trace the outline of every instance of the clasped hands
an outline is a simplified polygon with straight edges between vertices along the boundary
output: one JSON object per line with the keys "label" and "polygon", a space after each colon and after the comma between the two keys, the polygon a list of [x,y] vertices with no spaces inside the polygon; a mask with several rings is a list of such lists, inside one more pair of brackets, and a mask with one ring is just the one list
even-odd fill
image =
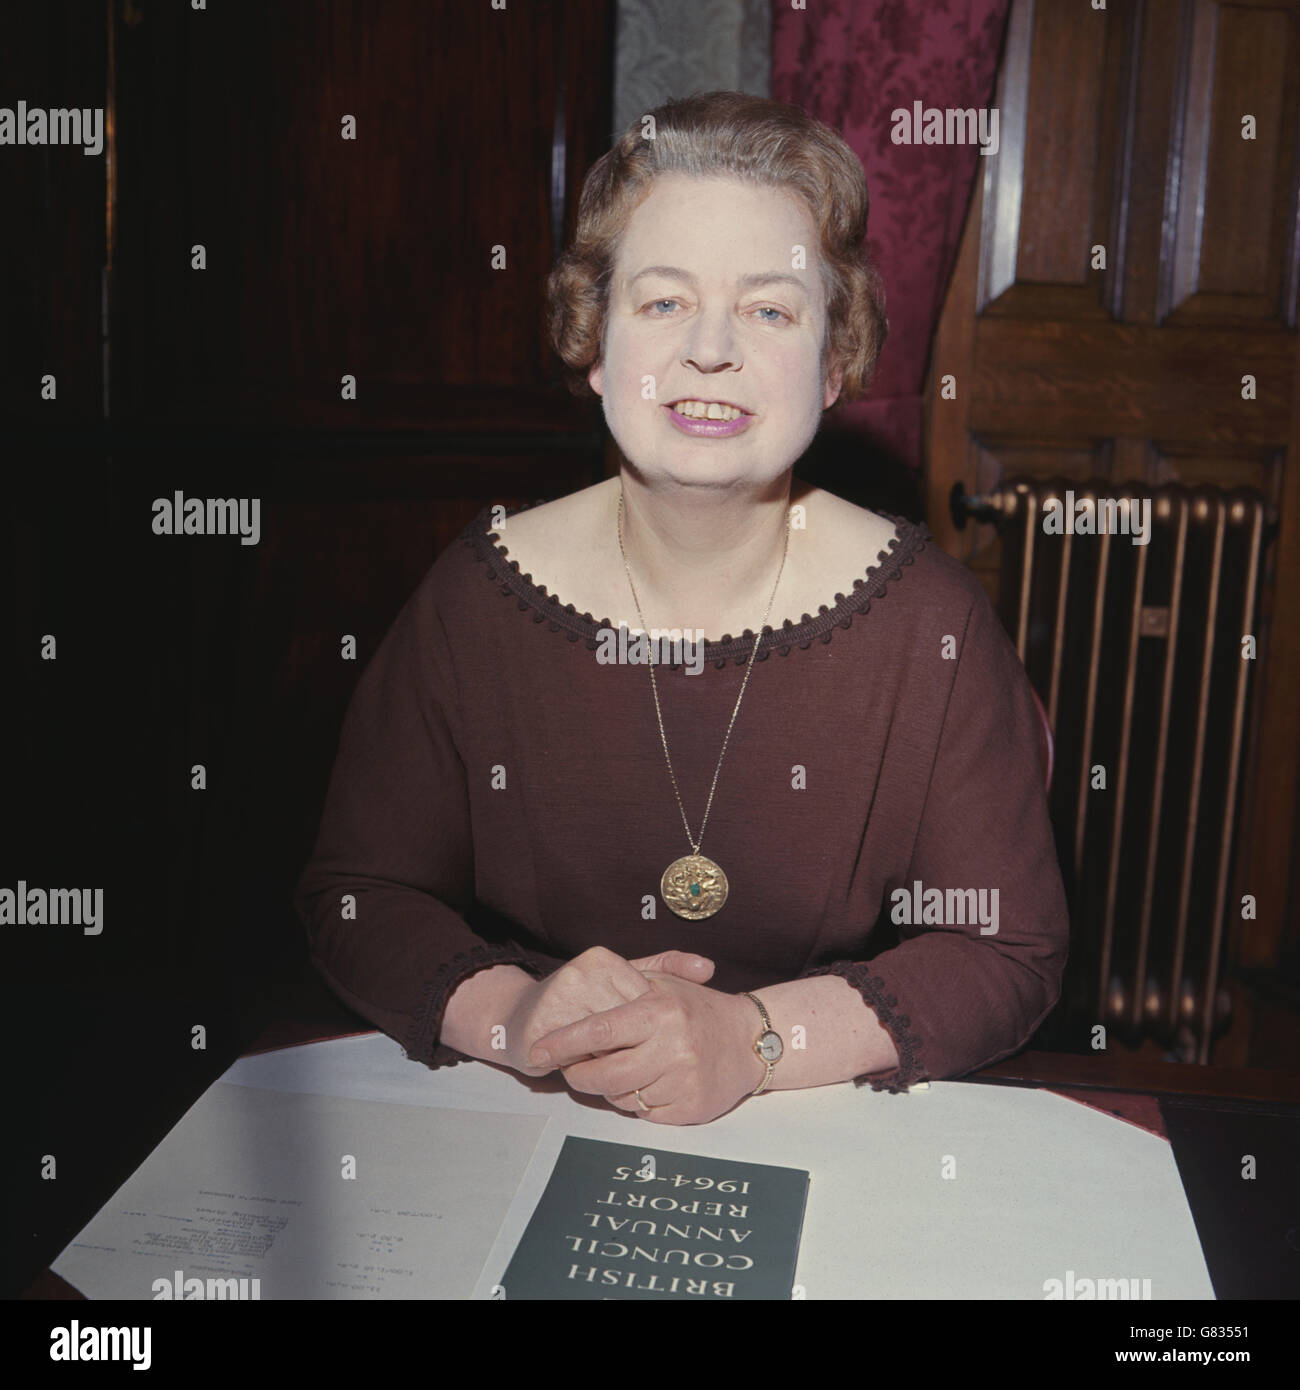
{"label": "clasped hands", "polygon": [[[545,979],[533,982],[520,996],[506,1024],[508,1065],[526,1075],[541,1076],[559,1068],[572,1090],[603,1096],[615,1107],[659,1124],[702,1124],[728,1111],[760,1084],[767,1070],[752,1049],[762,1018],[750,1000],[707,987],[715,964],[690,952],[672,951],[630,962],[604,947],[588,949]],[[649,1111],[637,1102],[636,1090]]]}

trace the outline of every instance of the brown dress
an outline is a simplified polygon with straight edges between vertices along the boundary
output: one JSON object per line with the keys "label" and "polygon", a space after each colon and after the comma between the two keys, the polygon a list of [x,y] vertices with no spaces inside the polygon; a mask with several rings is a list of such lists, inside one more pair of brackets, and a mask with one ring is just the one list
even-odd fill
{"label": "brown dress", "polygon": [[[726,753],[700,851],[723,867],[730,895],[711,919],[680,919],[658,896],[662,871],[691,849],[667,772],[646,665],[600,662],[606,615],[579,614],[531,582],[493,537],[487,507],[434,564],[402,610],[359,680],[344,725],[316,845],[295,894],[317,967],[340,998],[402,1044],[409,1056],[437,1067],[464,1057],[438,1041],[446,999],[465,977],[489,965],[512,962],[540,977],[597,943],[631,959],[673,948],[697,951],[718,963],[710,986],[732,993],[817,975],[840,974],[859,992],[896,1043],[901,1067],[869,1078],[874,1088],[896,1091],[919,1079],[957,1077],[1019,1049],[1058,1000],[1069,924],[1039,763],[1037,714],[1024,670],[977,578],[933,545],[926,529],[898,518],[890,550],[866,556],[851,594],[829,594],[820,614],[766,633]],[[704,670],[660,667],[657,674],[669,751],[692,831],[698,833],[719,753],[754,639],[750,631],[706,646]],[[908,908],[933,888],[997,892],[997,932],[952,917],[903,918],[892,893],[905,888]]]}

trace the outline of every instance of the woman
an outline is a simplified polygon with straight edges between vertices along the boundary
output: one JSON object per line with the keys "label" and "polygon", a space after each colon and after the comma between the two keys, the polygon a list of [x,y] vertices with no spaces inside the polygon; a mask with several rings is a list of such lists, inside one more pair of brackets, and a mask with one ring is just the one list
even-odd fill
{"label": "woman", "polygon": [[[359,682],[345,724],[315,852],[296,893],[318,968],[346,1002],[432,1066],[476,1056],[536,1077],[560,1067],[569,1086],[657,1124],[706,1123],[755,1093],[868,1078],[877,1090],[966,1073],[1020,1048],[1057,1001],[1067,945],[1067,915],[1037,760],[1037,715],[1023,670],[978,581],[906,520],[878,516],[792,478],[826,407],[863,392],[885,331],[877,279],[865,261],[867,193],[861,164],[839,137],[795,108],[731,92],[668,103],[629,131],[587,176],[574,244],[551,275],[552,339],[579,387],[596,391],[625,461],[619,476],[544,505],[481,514],[421,581]],[[636,631],[702,634],[703,647],[637,642]]]}

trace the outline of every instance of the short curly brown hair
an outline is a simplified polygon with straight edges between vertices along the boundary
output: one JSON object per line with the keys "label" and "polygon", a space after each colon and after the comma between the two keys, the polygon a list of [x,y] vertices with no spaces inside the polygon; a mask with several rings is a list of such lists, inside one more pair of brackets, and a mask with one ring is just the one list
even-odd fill
{"label": "short curly brown hair", "polygon": [[601,358],[613,265],[619,240],[635,208],[646,198],[658,174],[673,172],[697,176],[732,176],[800,195],[818,229],[826,306],[826,333],[822,354],[823,369],[836,365],[842,370],[841,402],[863,396],[888,330],[881,279],[867,252],[868,189],[860,160],[839,135],[795,106],[733,91],[714,91],[667,102],[632,124],[612,148],[595,163],[584,180],[574,238],[548,275],[547,286],[550,337],[565,367],[566,384],[577,395],[592,395],[586,374]]}

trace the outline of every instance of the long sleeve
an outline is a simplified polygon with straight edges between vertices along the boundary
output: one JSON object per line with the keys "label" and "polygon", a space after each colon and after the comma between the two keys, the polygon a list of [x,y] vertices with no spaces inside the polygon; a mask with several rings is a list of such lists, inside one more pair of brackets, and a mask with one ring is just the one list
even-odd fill
{"label": "long sleeve", "polygon": [[562,963],[505,939],[489,940],[472,929],[465,917],[474,900],[474,863],[466,769],[457,750],[458,701],[448,638],[435,601],[436,565],[405,605],[358,682],[345,717],[314,852],[297,885],[293,903],[308,932],[312,962],[342,1001],[401,1043],[410,1057],[436,1066],[466,1058],[436,1041],[448,997],[462,979],[489,965],[512,963],[543,977]]}
{"label": "long sleeve", "polygon": [[[918,1080],[957,1077],[996,1061],[1023,1046],[1058,1000],[1068,947],[1068,911],[1049,818],[1038,753],[1038,715],[1023,665],[981,588],[967,614],[915,843],[905,874],[889,876],[882,913],[897,924],[899,944],[867,961],[841,960],[806,971],[805,976],[838,974],[860,992],[895,1042],[901,1065],[870,1078],[872,1089],[898,1091]],[[932,890],[982,890],[986,909],[997,903],[996,933],[971,918],[969,894],[956,911],[915,914],[916,901]],[[918,669],[939,673],[944,665],[938,651],[918,656]]]}

